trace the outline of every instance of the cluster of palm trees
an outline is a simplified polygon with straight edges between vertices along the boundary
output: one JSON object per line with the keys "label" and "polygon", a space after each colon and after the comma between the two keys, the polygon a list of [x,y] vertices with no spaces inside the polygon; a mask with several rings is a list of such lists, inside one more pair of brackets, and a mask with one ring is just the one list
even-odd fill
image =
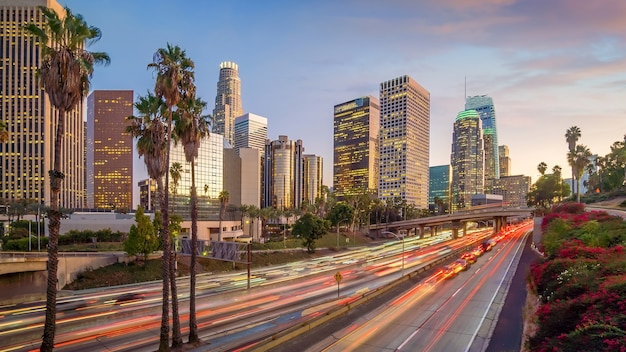
{"label": "cluster of palm trees", "polygon": [[[197,243],[198,199],[195,176],[195,164],[202,140],[209,137],[211,116],[202,114],[208,104],[196,96],[196,90],[194,72],[194,63],[180,47],[168,43],[166,47],[158,49],[148,67],[156,73],[154,92],[148,92],[145,96],[139,97],[135,105],[138,116],[128,116],[129,125],[126,130],[136,138],[138,155],[144,159],[149,177],[156,180],[159,200],[162,226],[161,231],[163,246],[163,301],[159,351],[169,350],[169,301],[172,308],[172,348],[178,348],[183,344],[178,307],[175,262],[172,239],[170,233],[169,196],[170,191],[175,194],[181,177],[182,167],[181,163],[173,163],[169,170],[171,144],[182,145],[186,161],[191,166],[191,197],[190,201],[191,227],[191,251],[189,317],[189,344],[199,343],[195,298]],[[165,185],[169,185],[170,174],[172,178],[171,189]]]}

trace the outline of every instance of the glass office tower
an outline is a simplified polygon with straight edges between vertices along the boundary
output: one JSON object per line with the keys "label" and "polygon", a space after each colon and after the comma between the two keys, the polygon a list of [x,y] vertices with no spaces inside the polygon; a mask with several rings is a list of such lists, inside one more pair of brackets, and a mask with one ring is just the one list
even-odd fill
{"label": "glass office tower", "polygon": [[473,195],[484,193],[484,162],[485,156],[482,123],[479,114],[474,110],[467,110],[459,112],[454,123],[453,132],[451,160],[452,174],[452,211],[463,209],[471,206],[471,200]]}
{"label": "glass office tower", "polygon": [[496,179],[500,177],[499,162],[499,152],[496,122],[496,114],[493,99],[486,95],[480,95],[467,97],[465,105],[465,110],[475,110],[479,113],[482,124],[484,142],[485,160],[485,179]]}
{"label": "glass office tower", "polygon": [[380,113],[379,100],[372,96],[359,98],[334,106],[333,190],[338,199],[343,199],[344,195],[351,195],[367,191],[376,192],[378,185],[378,142],[380,122]]}
{"label": "glass office tower", "polygon": [[451,177],[452,178],[450,165],[441,165],[439,166],[434,166],[430,167],[429,184],[429,209],[436,214],[446,214],[450,212]]}

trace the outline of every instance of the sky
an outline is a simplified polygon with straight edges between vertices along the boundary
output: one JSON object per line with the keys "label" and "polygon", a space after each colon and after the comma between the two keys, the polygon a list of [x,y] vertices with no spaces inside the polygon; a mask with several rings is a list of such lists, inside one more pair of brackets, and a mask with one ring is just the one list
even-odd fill
{"label": "sky", "polygon": [[[107,52],[111,58],[111,65],[95,67],[91,90],[133,89],[136,97],[154,88],[154,72],[147,69],[155,52],[169,43],[181,47],[194,62],[197,93],[210,107],[214,106],[220,62],[233,61],[238,63],[244,111],[268,118],[268,139],[274,140],[283,134],[294,140],[301,139],[306,153],[322,156],[324,160],[324,184],[332,186],[333,140],[333,106],[366,95],[379,97],[379,83],[407,74],[430,92],[430,166],[449,164],[454,120],[458,112],[464,110],[465,95],[490,95],[494,101],[499,145],[508,145],[512,161],[511,174],[531,176],[533,183],[538,177],[537,164],[544,162],[551,168],[558,164],[568,176],[566,129],[577,125],[582,132],[578,143],[588,146],[593,154],[606,155],[614,142],[623,140],[626,130],[626,2],[622,0],[437,0],[347,0],[187,1],[59,0],[62,5],[83,16],[88,24],[102,29],[102,39],[87,50]],[[134,165],[134,184],[148,176],[142,160],[136,157]]]}

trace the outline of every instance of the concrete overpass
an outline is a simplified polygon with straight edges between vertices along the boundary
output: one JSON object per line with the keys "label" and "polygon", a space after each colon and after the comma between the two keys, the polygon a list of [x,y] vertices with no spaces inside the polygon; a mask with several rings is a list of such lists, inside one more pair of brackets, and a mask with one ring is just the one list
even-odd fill
{"label": "concrete overpass", "polygon": [[451,214],[428,217],[409,220],[405,220],[388,223],[377,224],[369,226],[370,232],[374,232],[380,235],[384,231],[389,231],[397,234],[404,231],[410,234],[412,232],[423,238],[425,228],[429,227],[432,236],[436,234],[437,228],[445,224],[451,224],[454,239],[458,237],[458,231],[461,227],[465,235],[466,227],[468,222],[487,221],[493,221],[495,233],[507,224],[507,220],[512,217],[527,218],[532,216],[534,208],[510,208],[499,206],[473,210],[461,211]]}
{"label": "concrete overpass", "polygon": [[[124,252],[99,252],[95,253],[65,252],[59,252],[58,257],[59,261],[57,275],[58,281],[57,288],[60,289],[77,278],[79,273],[89,269],[94,269],[120,262],[129,262],[134,258],[129,258]],[[0,252],[0,280],[3,275],[15,273],[42,271],[47,271],[47,266],[48,256],[47,252]]]}

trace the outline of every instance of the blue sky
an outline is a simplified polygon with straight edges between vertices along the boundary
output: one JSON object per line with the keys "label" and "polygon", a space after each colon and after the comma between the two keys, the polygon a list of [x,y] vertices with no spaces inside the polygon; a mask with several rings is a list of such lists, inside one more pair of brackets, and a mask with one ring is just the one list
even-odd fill
{"label": "blue sky", "polygon": [[[588,1],[584,0],[459,0],[419,1],[401,0],[377,1],[366,0],[326,1],[201,1],[58,0],[61,4],[84,16],[88,23],[102,29],[102,39],[88,50],[108,52],[112,60],[109,67],[96,67],[91,89],[131,89],[141,96],[155,85],[153,73],[145,68],[156,50],[169,42],[182,47],[196,64],[196,82],[199,96],[213,106],[220,61],[234,61],[239,64],[244,111],[268,117],[270,140],[282,135],[302,140],[306,152],[324,157],[324,183],[332,186],[333,106],[361,96],[378,96],[379,83],[408,73],[431,93],[431,127],[430,166],[449,164],[453,123],[457,113],[463,110],[465,88],[468,95],[490,94],[495,103],[499,144],[509,145],[513,173],[531,176],[534,182],[539,174],[536,167],[541,161],[567,169],[565,131],[574,124],[583,131],[579,143],[588,146],[593,153],[606,155],[614,141],[622,140],[626,130],[626,2],[619,0]],[[135,162],[135,184],[147,175],[142,159]]]}

